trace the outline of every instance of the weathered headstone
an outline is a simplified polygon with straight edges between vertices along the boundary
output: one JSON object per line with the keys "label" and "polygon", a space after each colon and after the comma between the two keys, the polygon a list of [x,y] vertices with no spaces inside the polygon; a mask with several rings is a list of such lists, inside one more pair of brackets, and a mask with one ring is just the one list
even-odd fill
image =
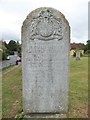
{"label": "weathered headstone", "polygon": [[52,8],[48,8],[44,7],[46,8],[39,8],[31,12],[23,23],[22,30],[22,61],[23,81],[23,107],[24,111],[26,114],[33,113],[60,113],[67,112],[68,106],[68,88],[69,68],[69,62],[70,42],[70,29],[68,21],[65,18],[63,14],[56,10]]}
{"label": "weathered headstone", "polygon": [[80,60],[80,51],[76,51],[76,60]]}

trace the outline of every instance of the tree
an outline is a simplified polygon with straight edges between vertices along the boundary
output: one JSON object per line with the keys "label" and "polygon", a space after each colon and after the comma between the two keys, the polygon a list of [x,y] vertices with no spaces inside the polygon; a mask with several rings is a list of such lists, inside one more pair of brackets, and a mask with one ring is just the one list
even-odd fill
{"label": "tree", "polygon": [[0,41],[0,61],[2,61],[2,51],[3,53],[2,46],[2,41]]}
{"label": "tree", "polygon": [[90,40],[88,40],[87,43],[88,50],[90,50]]}
{"label": "tree", "polygon": [[86,45],[84,47],[84,52],[86,53],[90,53],[90,40],[88,40]]}
{"label": "tree", "polygon": [[9,40],[11,41],[7,44],[9,45],[6,45],[8,50],[9,50],[9,54],[12,55],[13,55],[15,50],[16,51],[21,55],[21,46],[18,41],[16,42],[13,40]]}
{"label": "tree", "polygon": [[8,44],[8,49],[11,51],[17,51],[17,43],[13,40],[11,40]]}
{"label": "tree", "polygon": [[6,47],[5,46],[5,42],[2,42],[2,60],[6,60],[8,55],[8,51]]}
{"label": "tree", "polygon": [[6,48],[8,49],[8,45],[5,40],[3,43]]}
{"label": "tree", "polygon": [[21,46],[17,40],[17,42],[13,40],[9,40],[11,41],[7,44],[4,40],[4,42],[2,42],[2,52],[3,50],[2,54],[1,52],[3,60],[5,60],[6,59],[8,55],[14,55],[14,52],[17,51],[19,56],[21,56]]}

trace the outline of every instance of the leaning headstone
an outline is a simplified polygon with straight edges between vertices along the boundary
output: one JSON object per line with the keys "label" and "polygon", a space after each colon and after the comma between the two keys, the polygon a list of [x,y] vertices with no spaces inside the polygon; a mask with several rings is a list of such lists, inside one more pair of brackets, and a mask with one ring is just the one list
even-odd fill
{"label": "leaning headstone", "polygon": [[76,60],[80,60],[80,51],[76,51]]}
{"label": "leaning headstone", "polygon": [[46,8],[39,8],[31,12],[27,17],[23,23],[22,30],[22,61],[23,81],[23,109],[25,114],[36,113],[63,113],[67,112],[68,108],[68,88],[69,68],[69,63],[70,43],[70,29],[68,21],[65,18],[63,14],[56,10],[52,8],[48,8],[44,7]]}

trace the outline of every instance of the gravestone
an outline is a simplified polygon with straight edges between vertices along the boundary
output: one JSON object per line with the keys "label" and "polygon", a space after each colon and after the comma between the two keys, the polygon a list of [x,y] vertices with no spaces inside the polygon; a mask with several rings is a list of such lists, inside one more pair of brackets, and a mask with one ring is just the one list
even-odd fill
{"label": "gravestone", "polygon": [[23,83],[23,109],[25,114],[36,113],[63,113],[67,112],[68,108],[68,88],[69,68],[69,63],[70,43],[70,29],[68,21],[65,18],[63,14],[56,10],[52,8],[42,7],[44,8],[39,8],[31,12],[27,17],[23,23],[22,30],[22,37],[21,35],[22,43],[22,63]]}
{"label": "gravestone", "polygon": [[80,60],[80,51],[76,51],[76,60]]}

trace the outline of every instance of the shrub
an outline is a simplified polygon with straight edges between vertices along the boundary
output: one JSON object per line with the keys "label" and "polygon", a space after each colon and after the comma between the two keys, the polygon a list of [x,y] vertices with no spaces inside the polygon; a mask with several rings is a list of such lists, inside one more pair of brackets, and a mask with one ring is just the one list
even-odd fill
{"label": "shrub", "polygon": [[86,54],[90,54],[90,50],[88,50],[84,53]]}
{"label": "shrub", "polygon": [[76,52],[74,52],[73,57],[76,57]]}

